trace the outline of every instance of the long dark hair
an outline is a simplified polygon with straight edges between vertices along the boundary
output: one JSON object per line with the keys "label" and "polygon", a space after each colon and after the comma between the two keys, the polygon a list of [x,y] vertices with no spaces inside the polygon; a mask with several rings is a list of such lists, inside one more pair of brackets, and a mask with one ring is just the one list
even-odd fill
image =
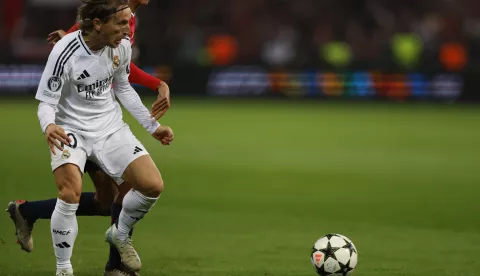
{"label": "long dark hair", "polygon": [[80,23],[79,29],[84,32],[88,33],[94,29],[93,21],[96,17],[104,23],[108,22],[111,16],[123,8],[121,7],[129,4],[129,0],[80,0],[83,4],[78,8],[77,15],[77,19]]}

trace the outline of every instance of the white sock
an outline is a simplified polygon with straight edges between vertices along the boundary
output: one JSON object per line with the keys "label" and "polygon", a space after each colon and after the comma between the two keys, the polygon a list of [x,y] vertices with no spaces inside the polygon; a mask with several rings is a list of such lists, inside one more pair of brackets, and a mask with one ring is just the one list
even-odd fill
{"label": "white sock", "polygon": [[139,192],[132,189],[125,196],[123,200],[121,212],[116,227],[113,228],[114,232],[114,235],[123,241],[127,240],[130,231],[139,220],[143,218],[148,211],[152,208],[158,199],[159,198],[153,198],[147,197]]}
{"label": "white sock", "polygon": [[51,231],[54,249],[57,261],[57,272],[62,269],[66,269],[68,271],[74,273],[70,259],[71,259],[74,243],[78,232],[78,226],[76,216],[76,212],[79,204],[69,204],[60,199],[57,199],[55,209],[51,217]]}

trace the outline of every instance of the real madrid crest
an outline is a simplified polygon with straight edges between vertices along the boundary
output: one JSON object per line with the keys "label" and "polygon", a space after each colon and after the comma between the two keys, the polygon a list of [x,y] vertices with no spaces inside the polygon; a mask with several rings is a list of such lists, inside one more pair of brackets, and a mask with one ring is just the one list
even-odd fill
{"label": "real madrid crest", "polygon": [[62,157],[61,155],[62,160],[64,160],[68,159],[71,155],[69,151],[65,149],[62,153]]}
{"label": "real madrid crest", "polygon": [[113,69],[115,70],[119,68],[120,64],[120,60],[118,56],[116,54],[113,58]]}

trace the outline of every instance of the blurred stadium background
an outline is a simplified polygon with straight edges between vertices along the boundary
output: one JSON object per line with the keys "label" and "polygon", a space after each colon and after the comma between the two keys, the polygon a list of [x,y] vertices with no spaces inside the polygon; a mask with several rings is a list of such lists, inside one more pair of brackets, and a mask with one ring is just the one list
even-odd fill
{"label": "blurred stadium background", "polygon": [[[479,166],[480,162],[480,84],[480,2],[472,0],[294,0],[152,0],[148,7],[139,9],[134,60],[137,65],[169,83],[172,96],[172,108],[160,122],[174,128],[176,140],[171,147],[160,147],[126,112],[124,117],[152,155],[165,178],[166,190],[158,205],[137,228],[134,237],[145,268],[142,275],[169,275],[302,276],[315,275],[309,260],[310,249],[316,239],[330,232],[342,233],[352,239],[359,250],[358,276],[472,276],[480,274]],[[0,204],[13,199],[35,200],[56,196],[47,148],[37,121],[34,94],[51,47],[46,42],[47,33],[59,29],[68,29],[74,22],[78,0],[1,0],[0,6],[0,142],[3,156],[0,160]],[[34,232],[36,250],[31,254],[24,253],[14,244],[13,227],[6,214],[0,221],[0,275],[53,275],[54,260],[48,221],[37,221]],[[73,261],[77,275],[102,275],[108,247],[102,242],[109,218],[82,218]],[[155,96],[143,87],[135,86],[148,107]],[[86,176],[84,190],[94,190]]]}

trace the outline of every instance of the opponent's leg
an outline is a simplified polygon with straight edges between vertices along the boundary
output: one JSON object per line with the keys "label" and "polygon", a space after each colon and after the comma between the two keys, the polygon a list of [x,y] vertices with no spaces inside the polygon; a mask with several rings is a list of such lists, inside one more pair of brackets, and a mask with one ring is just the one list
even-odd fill
{"label": "opponent's leg", "polygon": [[[95,187],[95,194],[93,198],[94,203],[90,205],[95,207],[95,211],[104,216],[111,216],[111,208],[115,198],[118,193],[118,188],[116,182],[107,174],[95,163],[89,160],[86,164],[85,169],[93,183]],[[81,207],[79,205],[79,210]]]}
{"label": "opponent's leg", "polygon": [[[33,249],[33,239],[32,234],[34,223],[39,219],[50,219],[57,203],[57,198],[37,201],[27,201],[21,200],[11,201],[7,207],[7,211],[15,225],[17,240],[23,250],[30,253]],[[97,192],[85,192],[81,194],[78,208],[76,214],[78,216],[110,216],[112,203],[116,194],[118,193],[115,182],[96,165],[92,161],[87,161],[85,167],[91,178],[94,183],[108,183],[108,185],[99,184],[96,188]]]}
{"label": "opponent's leg", "polygon": [[[17,200],[9,202],[6,210],[15,225],[17,240],[21,247],[21,249],[27,252],[32,252],[34,246],[32,233],[35,222],[39,219],[50,219],[57,203],[57,198],[52,198],[47,200],[33,201]],[[95,200],[95,192],[86,192],[81,194],[79,203],[79,207],[77,211],[77,216],[109,216],[111,213],[99,208]]]}
{"label": "opponent's leg", "polygon": [[[33,224],[27,220],[21,211],[21,206],[26,202],[23,200],[10,201],[7,207],[6,212],[8,212],[10,217],[14,223],[15,227],[15,232],[17,239],[17,243],[20,244],[22,250],[24,250],[27,252],[31,252],[33,249],[33,235],[32,237]],[[53,204],[52,210],[52,214],[56,203],[56,198]]]}

